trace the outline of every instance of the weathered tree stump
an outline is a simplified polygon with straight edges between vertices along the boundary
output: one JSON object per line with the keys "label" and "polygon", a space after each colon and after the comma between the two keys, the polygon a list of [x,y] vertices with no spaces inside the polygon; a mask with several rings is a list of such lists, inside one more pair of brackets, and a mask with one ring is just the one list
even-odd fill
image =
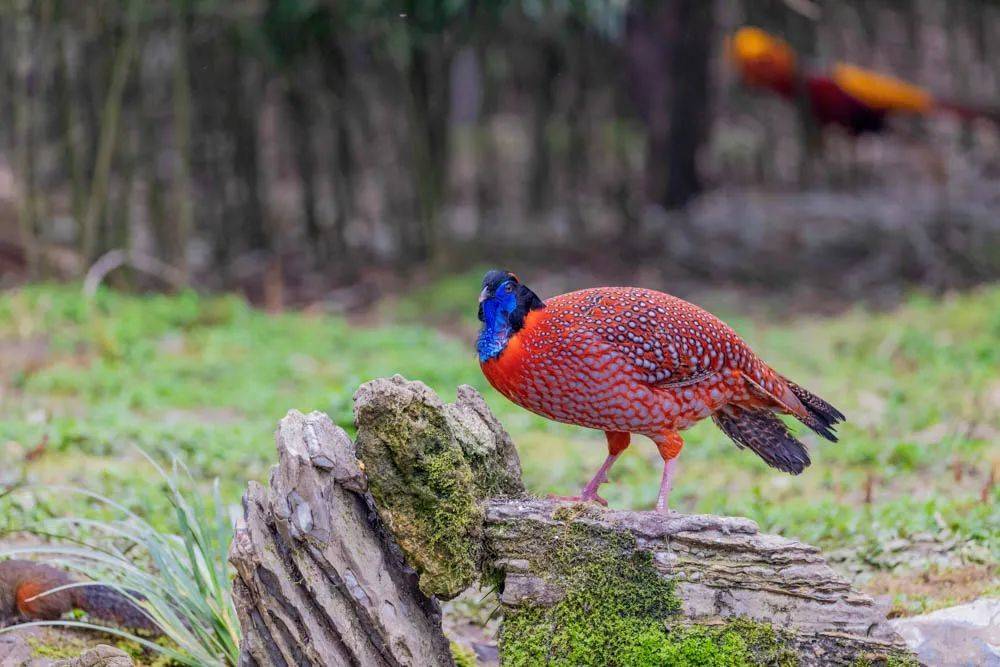
{"label": "weathered tree stump", "polygon": [[432,666],[453,664],[448,643],[441,631],[439,605],[417,589],[417,573],[407,565],[374,509],[349,436],[319,412],[305,416],[292,410],[280,423],[276,436],[279,463],[272,471],[269,490],[252,482],[244,498],[244,519],[238,523],[229,558],[237,570],[233,589],[243,633],[240,665],[397,665]]}
{"label": "weathered tree stump", "polygon": [[435,597],[449,599],[477,581],[497,589],[503,617],[499,656],[504,665],[801,664],[805,665],[905,663],[914,661],[870,597],[858,593],[827,565],[818,549],[794,540],[760,533],[755,522],[740,518],[605,510],[594,506],[525,497],[517,454],[510,440],[475,389],[461,387],[455,404],[446,404],[425,385],[398,377],[363,384],[355,396],[357,443],[318,412],[305,417],[293,410],[280,424],[277,436],[279,459],[268,491],[252,483],[245,498],[245,519],[238,528],[231,555],[238,572],[234,591],[244,633],[243,662],[249,665],[453,665]]}

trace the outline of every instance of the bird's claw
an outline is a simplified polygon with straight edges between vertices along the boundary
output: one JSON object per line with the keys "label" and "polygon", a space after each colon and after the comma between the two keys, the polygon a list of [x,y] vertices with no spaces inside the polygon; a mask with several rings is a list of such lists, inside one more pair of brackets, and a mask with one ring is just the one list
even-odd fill
{"label": "bird's claw", "polygon": [[580,496],[586,501],[595,501],[604,507],[608,507],[608,501],[596,493],[592,494],[594,495],[588,496]]}

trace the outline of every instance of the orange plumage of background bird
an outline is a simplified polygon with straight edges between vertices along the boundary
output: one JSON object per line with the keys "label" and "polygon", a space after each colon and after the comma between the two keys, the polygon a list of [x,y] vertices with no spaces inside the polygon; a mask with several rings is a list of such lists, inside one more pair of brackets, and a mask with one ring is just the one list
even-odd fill
{"label": "orange plumage of background bird", "polygon": [[550,419],[605,431],[609,453],[604,463],[576,499],[604,502],[596,492],[615,460],[629,446],[631,433],[645,435],[655,443],[664,463],[657,510],[666,511],[677,458],[684,443],[679,432],[709,417],[741,448],[748,447],[771,466],[796,475],[811,463],[806,449],[788,430],[775,413],[791,415],[828,440],[836,441],[832,428],[845,417],[828,403],[773,370],[725,323],[694,304],[658,291],[623,286],[587,289],[553,297],[544,302],[510,272],[493,270],[485,275],[479,300],[479,318],[483,323],[476,345],[482,370],[491,385],[514,403]]}
{"label": "orange plumage of background bird", "polygon": [[756,27],[743,27],[730,38],[728,51],[745,84],[770,91],[788,99],[803,95],[808,100],[810,111],[820,125],[839,125],[856,134],[883,131],[887,117],[894,115],[924,115],[940,111],[950,112],[965,118],[984,117],[1000,123],[1000,111],[993,109],[981,109],[955,103],[938,98],[923,88],[896,78],[838,62],[826,74],[804,71],[791,47],[784,41]]}

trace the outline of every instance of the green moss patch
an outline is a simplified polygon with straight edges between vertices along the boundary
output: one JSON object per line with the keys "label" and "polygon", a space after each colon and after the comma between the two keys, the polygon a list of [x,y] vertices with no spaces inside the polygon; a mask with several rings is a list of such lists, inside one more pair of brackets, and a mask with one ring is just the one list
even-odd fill
{"label": "green moss patch", "polygon": [[519,466],[512,443],[499,425],[477,417],[488,411],[481,397],[468,388],[459,388],[459,402],[447,405],[422,382],[411,382],[398,375],[364,384],[356,393],[357,453],[364,465],[370,489],[380,513],[411,564],[419,574],[419,585],[423,593],[445,599],[453,598],[478,579],[484,560],[483,527],[484,516],[483,499],[498,495],[509,496],[523,493]]}
{"label": "green moss patch", "polygon": [[910,655],[900,654],[894,654],[889,656],[869,655],[864,655],[859,657],[852,663],[852,667],[919,667],[921,663],[914,657]]}
{"label": "green moss patch", "polygon": [[[532,570],[546,573],[547,582],[565,591],[565,596],[551,607],[514,607],[506,609],[500,640],[501,663],[505,666],[550,665],[693,665],[795,665],[795,654],[769,625],[740,620],[717,626],[686,625],[676,622],[680,604],[672,582],[662,577],[654,568],[651,553],[637,549],[634,538],[599,530],[579,522],[553,527],[549,536],[554,549]],[[558,519],[569,519],[571,510],[563,510]]]}
{"label": "green moss patch", "polygon": [[452,431],[442,401],[422,383],[410,383],[398,376],[390,380],[380,380],[373,390],[369,384],[358,391],[357,417],[358,429],[357,452],[364,465],[370,488],[381,515],[420,577],[419,586],[424,593],[448,599],[458,595],[477,578],[483,550],[482,539],[483,508],[480,503],[483,493],[477,486],[473,471]]}
{"label": "green moss patch", "polygon": [[623,653],[620,664],[640,666],[665,665],[700,667],[738,667],[756,665],[794,666],[798,664],[797,655],[787,644],[784,638],[769,625],[740,618],[719,626],[680,626],[664,631],[658,630],[637,638]]}
{"label": "green moss patch", "polygon": [[26,639],[35,656],[52,660],[56,660],[73,658],[79,656],[81,652],[87,648],[88,644],[81,639],[64,638],[60,637],[57,641],[49,641],[33,636]]}
{"label": "green moss patch", "polygon": [[472,650],[452,641],[450,644],[450,648],[456,667],[476,667],[477,663],[476,655]]}

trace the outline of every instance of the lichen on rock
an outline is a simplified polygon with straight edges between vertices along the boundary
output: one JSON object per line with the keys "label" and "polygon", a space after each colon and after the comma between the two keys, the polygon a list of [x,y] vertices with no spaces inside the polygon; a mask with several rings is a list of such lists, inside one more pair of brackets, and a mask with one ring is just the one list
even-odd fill
{"label": "lichen on rock", "polygon": [[355,394],[355,415],[357,427],[357,454],[364,466],[378,510],[410,563],[419,572],[419,585],[423,593],[445,599],[453,598],[476,580],[483,560],[483,500],[492,497],[523,494],[519,465],[511,441],[473,388],[461,387],[455,404],[447,405],[422,382],[410,382],[398,375],[388,379],[379,379],[362,385]]}
{"label": "lichen on rock", "polygon": [[477,495],[482,498],[521,496],[525,491],[521,477],[520,461],[515,447],[509,435],[490,410],[481,394],[470,385],[460,385],[457,390],[457,401],[444,406],[447,421],[472,470]]}

